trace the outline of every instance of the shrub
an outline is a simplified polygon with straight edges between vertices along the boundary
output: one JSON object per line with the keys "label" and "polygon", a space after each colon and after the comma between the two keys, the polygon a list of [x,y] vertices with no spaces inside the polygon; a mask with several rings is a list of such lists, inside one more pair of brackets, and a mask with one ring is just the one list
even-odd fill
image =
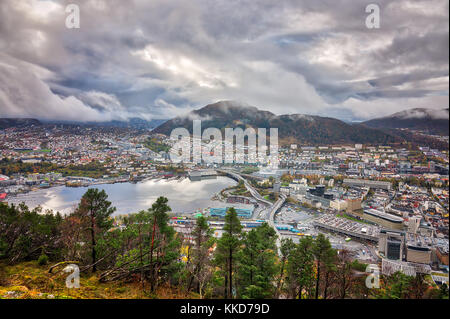
{"label": "shrub", "polygon": [[48,256],[44,254],[41,254],[38,259],[38,264],[42,266],[42,265],[46,265],[48,262]]}

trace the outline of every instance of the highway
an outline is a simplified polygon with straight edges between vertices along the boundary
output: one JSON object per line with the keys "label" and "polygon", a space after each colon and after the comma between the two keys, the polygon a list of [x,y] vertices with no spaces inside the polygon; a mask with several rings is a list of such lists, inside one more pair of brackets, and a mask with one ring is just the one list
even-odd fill
{"label": "highway", "polygon": [[287,197],[283,194],[279,194],[279,198],[271,208],[268,223],[270,226],[274,228],[277,234],[277,239],[276,243],[279,256],[281,253],[280,249],[281,247],[281,235],[279,231],[276,227],[274,222],[274,218],[277,211],[281,208],[284,203]]}
{"label": "highway", "polygon": [[257,201],[261,202],[266,205],[272,206],[271,202],[265,199],[250,185],[247,180],[240,175],[232,171],[226,170],[217,170],[217,172],[222,173],[229,175],[234,179],[238,181],[243,181],[246,188]]}
{"label": "highway", "polygon": [[236,180],[243,181],[246,188],[256,200],[268,206],[269,212],[264,219],[267,220],[268,224],[275,229],[277,235],[277,239],[276,243],[278,252],[280,255],[281,241],[281,234],[275,226],[274,219],[276,213],[283,205],[286,199],[286,195],[280,193],[277,202],[273,203],[265,199],[249,184],[247,180],[240,175],[232,171],[226,170],[217,170],[217,172],[223,173],[229,175]]}

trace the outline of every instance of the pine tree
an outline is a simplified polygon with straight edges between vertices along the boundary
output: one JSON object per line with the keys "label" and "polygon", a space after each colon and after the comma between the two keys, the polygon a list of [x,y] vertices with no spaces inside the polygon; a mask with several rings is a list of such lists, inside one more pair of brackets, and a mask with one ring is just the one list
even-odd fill
{"label": "pine tree", "polygon": [[206,281],[209,277],[210,272],[209,267],[210,261],[209,257],[211,248],[214,242],[214,238],[212,236],[212,231],[209,226],[207,220],[203,216],[199,216],[196,221],[196,225],[192,232],[193,241],[192,256],[192,260],[193,268],[191,271],[191,275],[188,286],[189,291],[195,279],[197,282],[197,289],[202,297],[203,287]]}
{"label": "pine tree", "polygon": [[94,273],[97,268],[96,262],[97,260],[97,253],[96,249],[98,238],[103,236],[112,226],[112,221],[110,217],[117,208],[111,206],[111,202],[107,200],[108,197],[105,191],[94,188],[95,189],[89,189],[82,197],[76,212],[76,214],[81,216],[84,220],[85,217],[89,220],[88,227],[90,233],[91,245],[91,249],[92,269]]}
{"label": "pine tree", "polygon": [[352,272],[352,263],[351,258],[350,251],[344,249],[340,251],[337,257],[336,272],[336,281],[338,293],[338,297],[341,299],[345,299],[353,283]]}
{"label": "pine tree", "polygon": [[215,259],[221,268],[225,279],[225,297],[231,299],[233,298],[233,273],[236,262],[236,257],[240,249],[242,233],[242,228],[236,211],[234,208],[230,208],[225,217],[225,224],[223,230],[224,231],[222,237],[218,240]]}
{"label": "pine tree", "polygon": [[[315,299],[318,299],[320,286],[320,278],[323,273],[327,274],[327,269],[331,268],[335,257],[336,251],[332,248],[330,243],[328,239],[324,235],[320,233],[314,242],[313,251],[316,261],[317,272],[316,276]],[[326,291],[328,282],[326,283],[325,290]]]}
{"label": "pine tree", "polygon": [[296,244],[294,248],[290,252],[289,257],[288,255],[287,280],[289,285],[288,289],[293,297],[298,296],[299,299],[302,299],[303,290],[305,290],[310,298],[314,279],[314,258],[313,251],[314,243],[311,237],[305,237],[300,240],[299,244]]}
{"label": "pine tree", "polygon": [[287,239],[286,238],[281,240],[281,248],[280,246],[281,257],[279,270],[280,270],[278,278],[278,282],[277,285],[275,298],[278,298],[280,294],[283,289],[283,284],[285,280],[286,265],[290,255],[295,248],[295,245],[291,238]]}
{"label": "pine tree", "polygon": [[172,210],[168,205],[168,199],[161,196],[157,200],[152,206],[150,210],[150,237],[149,263],[150,267],[150,287],[152,292],[156,289],[161,275],[169,275],[177,271],[178,266],[175,262],[179,256],[180,241],[176,238],[174,229],[168,225],[169,215],[166,213]]}
{"label": "pine tree", "polygon": [[277,236],[275,230],[266,223],[263,223],[262,225],[252,230],[243,239],[244,247],[240,253],[238,273],[239,290],[241,297],[256,299],[272,297],[274,292],[274,281],[277,270],[276,263],[276,240]]}

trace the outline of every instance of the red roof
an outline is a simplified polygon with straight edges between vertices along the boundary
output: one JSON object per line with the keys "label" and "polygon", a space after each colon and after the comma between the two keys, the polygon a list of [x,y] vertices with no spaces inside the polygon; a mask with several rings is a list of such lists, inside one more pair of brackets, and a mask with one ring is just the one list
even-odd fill
{"label": "red roof", "polygon": [[2,200],[6,198],[7,194],[5,193],[0,193],[0,200]]}

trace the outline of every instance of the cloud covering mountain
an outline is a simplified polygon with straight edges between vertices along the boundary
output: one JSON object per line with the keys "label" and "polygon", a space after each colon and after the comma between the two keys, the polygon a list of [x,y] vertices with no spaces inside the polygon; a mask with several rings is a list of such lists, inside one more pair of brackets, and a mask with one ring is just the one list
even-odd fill
{"label": "cloud covering mountain", "polygon": [[375,128],[389,128],[387,129],[406,128],[416,130],[425,131],[433,134],[444,135],[449,135],[449,109],[440,109],[440,110],[421,108],[417,108],[415,109],[405,110],[385,117],[374,119],[364,122],[365,125]]}
{"label": "cloud covering mountain", "polygon": [[[429,107],[440,109],[448,106],[448,4],[446,0],[382,0],[377,2],[381,9],[381,28],[368,30],[365,25],[365,3],[348,0],[261,1],[157,0],[76,0],[1,0],[0,5],[0,117],[34,117],[42,119],[97,121],[121,120],[138,117],[148,120],[175,117],[217,100],[241,100],[253,105],[262,105],[275,114],[300,113],[326,115],[349,120],[361,120],[383,116],[408,108]],[[78,3],[81,11],[81,29],[66,29],[65,6],[70,3]]]}
{"label": "cloud covering mountain", "polygon": [[203,130],[210,127],[222,129],[222,135],[227,127],[232,129],[239,128],[245,129],[250,127],[256,130],[259,128],[266,128],[268,134],[270,128],[278,128],[278,135],[282,144],[298,143],[305,144],[329,144],[352,143],[380,143],[382,144],[401,141],[396,136],[365,126],[357,124],[349,124],[334,118],[314,116],[301,114],[276,115],[271,112],[260,110],[256,107],[244,104],[234,101],[219,101],[194,111],[187,115],[179,116],[160,125],[152,132],[164,134],[170,136],[173,129],[181,127],[186,128],[192,135],[193,131],[193,124],[192,119],[202,119],[201,125]]}

